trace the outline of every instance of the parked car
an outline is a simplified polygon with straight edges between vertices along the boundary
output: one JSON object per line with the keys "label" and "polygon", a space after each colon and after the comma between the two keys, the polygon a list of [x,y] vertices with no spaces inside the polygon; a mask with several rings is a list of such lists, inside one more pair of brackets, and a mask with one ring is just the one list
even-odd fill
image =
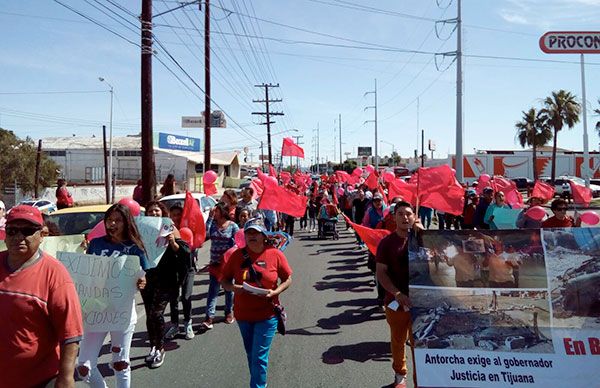
{"label": "parked car", "polygon": [[91,206],[84,206],[61,209],[49,214],[44,215],[45,222],[49,229],[51,235],[69,235],[86,234],[90,232],[99,222],[103,220],[105,212],[112,205],[93,205]]}
{"label": "parked car", "polygon": [[[600,197],[600,185],[594,184],[590,182],[590,188],[592,192],[593,197]],[[579,177],[571,176],[567,176],[563,178],[565,178],[575,183],[580,185],[585,186],[585,180]]]}
{"label": "parked car", "polygon": [[[554,183],[555,191],[555,196],[567,197],[571,195],[571,188],[569,182],[570,181],[580,185],[585,186],[585,180],[581,178],[573,176],[560,176],[555,179]],[[592,184],[591,182],[590,187],[593,197],[600,197],[600,185]],[[549,183],[550,178],[546,179]]]}
{"label": "parked car", "polygon": [[[216,205],[217,201],[213,198],[202,193],[192,193],[192,195],[197,201],[203,214],[205,222],[207,221],[211,209]],[[185,194],[175,194],[160,198],[159,201],[164,203],[168,210],[172,205],[178,204],[183,207],[185,199]]]}
{"label": "parked car", "polygon": [[517,177],[513,178],[509,178],[516,184],[518,190],[527,190],[534,187],[534,181],[526,177]]}
{"label": "parked car", "polygon": [[44,214],[48,214],[56,211],[57,210],[57,206],[52,202],[47,200],[24,200],[19,203],[22,205],[26,205],[36,207],[40,210],[40,212]]}

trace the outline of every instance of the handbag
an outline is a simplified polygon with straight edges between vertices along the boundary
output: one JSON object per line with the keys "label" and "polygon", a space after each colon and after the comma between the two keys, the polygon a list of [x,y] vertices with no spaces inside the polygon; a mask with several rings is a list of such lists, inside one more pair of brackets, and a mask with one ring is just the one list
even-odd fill
{"label": "handbag", "polygon": [[[286,335],[287,314],[284,308],[281,304],[276,304],[271,300],[274,312],[277,319],[277,331],[282,335]],[[242,264],[242,268],[248,268],[249,273],[252,280],[258,284],[262,289],[261,274],[257,273],[253,266],[250,258],[248,253],[244,247],[242,253],[244,260]]]}

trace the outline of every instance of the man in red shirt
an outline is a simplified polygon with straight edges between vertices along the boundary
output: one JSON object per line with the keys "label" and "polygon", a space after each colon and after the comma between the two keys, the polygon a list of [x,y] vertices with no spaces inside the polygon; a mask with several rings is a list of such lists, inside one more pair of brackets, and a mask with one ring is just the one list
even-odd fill
{"label": "man in red shirt", "polygon": [[574,220],[573,217],[567,215],[568,205],[567,201],[561,198],[558,198],[553,201],[551,205],[551,209],[554,215],[546,220],[542,224],[542,228],[558,228],[573,227],[577,227],[581,226],[581,219]]}
{"label": "man in red shirt", "polygon": [[[401,200],[394,206],[394,213],[396,224],[396,231],[382,239],[377,248],[376,263],[376,274],[378,282],[386,291],[384,302],[386,306],[386,319],[390,327],[391,337],[391,348],[395,377],[394,388],[402,388],[406,386],[406,377],[407,371],[405,351],[405,344],[410,330],[411,318],[409,310],[411,303],[409,297],[409,268],[408,249],[411,230],[424,230],[409,203]],[[394,309],[390,302],[397,301],[398,306]]]}
{"label": "man in red shirt", "polygon": [[44,386],[53,379],[55,387],[74,387],[73,373],[78,349],[78,345],[83,333],[81,307],[72,279],[64,266],[54,258],[39,250],[43,237],[43,219],[38,209],[30,206],[20,205],[12,209],[7,217],[6,230],[6,251],[0,253],[0,310],[3,316],[0,338],[0,363],[3,371],[0,380],[0,387],[35,387]]}

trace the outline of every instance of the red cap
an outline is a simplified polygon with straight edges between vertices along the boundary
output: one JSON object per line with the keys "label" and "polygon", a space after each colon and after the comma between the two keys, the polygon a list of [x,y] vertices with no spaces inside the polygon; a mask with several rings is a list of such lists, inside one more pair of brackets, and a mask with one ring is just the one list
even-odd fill
{"label": "red cap", "polygon": [[42,215],[38,208],[32,206],[24,205],[19,205],[12,208],[6,217],[6,222],[7,224],[17,220],[24,220],[37,225],[42,226],[44,224]]}

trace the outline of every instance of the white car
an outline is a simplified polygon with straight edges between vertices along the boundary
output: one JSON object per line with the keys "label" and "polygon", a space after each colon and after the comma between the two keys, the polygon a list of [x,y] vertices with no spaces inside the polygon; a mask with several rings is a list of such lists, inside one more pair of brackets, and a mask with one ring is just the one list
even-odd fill
{"label": "white car", "polygon": [[[213,198],[202,193],[192,193],[192,195],[197,201],[203,214],[204,219],[205,223],[208,219],[210,210],[216,205],[217,201]],[[163,197],[158,200],[164,203],[168,210],[174,205],[177,204],[183,207],[185,199],[185,193],[180,194],[176,194]]]}
{"label": "white car", "polygon": [[[571,176],[563,176],[558,178],[563,178],[567,180],[569,180],[579,185],[584,186],[585,186],[585,180],[579,177]],[[593,197],[595,198],[600,196],[600,185],[590,184],[589,188],[592,192]],[[570,186],[569,188],[569,193],[570,191]]]}
{"label": "white car", "polygon": [[53,203],[51,201],[45,200],[24,200],[20,202],[20,205],[26,205],[36,207],[40,210],[41,213],[45,214],[49,214],[57,210],[57,206]]}

